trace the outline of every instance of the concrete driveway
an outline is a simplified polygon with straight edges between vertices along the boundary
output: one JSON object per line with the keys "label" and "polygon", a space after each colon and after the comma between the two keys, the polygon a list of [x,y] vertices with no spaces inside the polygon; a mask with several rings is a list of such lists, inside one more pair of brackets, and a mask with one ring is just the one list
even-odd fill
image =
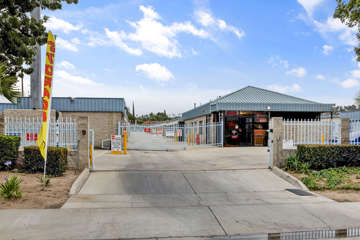
{"label": "concrete driveway", "polygon": [[262,169],[267,168],[267,163],[268,159],[266,147],[223,148],[219,147],[206,147],[175,151],[129,151],[127,155],[113,155],[108,151],[104,151],[100,150],[95,152],[95,171],[125,171],[136,170],[143,171],[152,170],[161,171],[165,170],[168,171],[172,170],[187,171],[215,170],[228,169],[238,170],[239,169]]}
{"label": "concrete driveway", "polygon": [[[241,234],[247,234],[337,228],[347,226],[356,226],[360,221],[360,216],[350,212],[360,208],[359,204],[340,204],[326,198],[315,195],[307,196],[299,196],[287,190],[295,187],[273,174],[267,167],[267,155],[266,148],[209,148],[193,150],[168,152],[152,151],[130,151],[128,155],[112,155],[107,152],[96,152],[96,170],[90,176],[78,195],[74,196],[64,205],[63,209],[111,209],[115,210],[126,209],[125,215],[128,220],[127,224],[133,224],[141,218],[146,218],[151,225],[145,228],[141,224],[120,234],[121,238],[125,233],[132,237],[154,237],[225,236]],[[162,225],[164,221],[172,225]]]}
{"label": "concrete driveway", "polygon": [[87,181],[78,194],[72,196],[61,209],[35,210],[8,210],[0,211],[0,239],[155,239],[159,238],[170,239],[207,239],[211,238],[222,239],[268,239],[264,233],[302,231],[320,229],[334,229],[360,225],[360,205],[356,203],[337,203],[317,195],[303,196],[297,195],[287,190],[296,188],[275,175],[266,167],[267,157],[266,148],[208,148],[204,149],[171,152],[147,151],[130,151],[128,155],[112,155],[107,152],[96,152],[95,171],[91,172]]}

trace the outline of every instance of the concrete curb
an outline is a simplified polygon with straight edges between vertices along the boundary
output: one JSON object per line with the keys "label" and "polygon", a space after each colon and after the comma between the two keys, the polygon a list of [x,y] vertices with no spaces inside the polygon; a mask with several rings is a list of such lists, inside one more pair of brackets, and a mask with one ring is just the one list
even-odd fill
{"label": "concrete curb", "polygon": [[87,180],[89,176],[90,172],[88,168],[85,168],[78,177],[73,184],[70,190],[69,194],[72,195],[78,194],[83,186]]}
{"label": "concrete curb", "polygon": [[301,190],[310,192],[310,190],[299,180],[295,177],[278,168],[279,167],[273,167],[272,170],[273,173],[291,184],[301,189]]}

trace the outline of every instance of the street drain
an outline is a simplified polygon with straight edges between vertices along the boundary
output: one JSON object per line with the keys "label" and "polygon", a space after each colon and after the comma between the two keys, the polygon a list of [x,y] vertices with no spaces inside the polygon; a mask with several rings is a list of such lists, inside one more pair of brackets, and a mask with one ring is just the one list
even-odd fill
{"label": "street drain", "polygon": [[309,192],[298,189],[285,189],[288,191],[300,196],[312,196],[314,195]]}

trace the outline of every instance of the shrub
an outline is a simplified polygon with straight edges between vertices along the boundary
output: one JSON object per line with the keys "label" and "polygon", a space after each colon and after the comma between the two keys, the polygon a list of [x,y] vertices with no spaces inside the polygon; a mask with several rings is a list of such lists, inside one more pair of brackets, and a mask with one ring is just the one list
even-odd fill
{"label": "shrub", "polygon": [[16,163],[18,156],[18,151],[20,144],[20,137],[14,136],[10,136],[0,135],[0,170],[9,170],[13,168],[16,164]]}
{"label": "shrub", "polygon": [[289,171],[287,170],[293,171],[297,173],[308,173],[309,169],[309,164],[305,162],[300,161],[297,157],[296,154],[293,154],[289,156],[287,162],[285,169],[285,170]]}
{"label": "shrub", "polygon": [[[48,147],[47,159],[46,174],[57,176],[61,175],[65,172],[67,164],[67,149],[59,147]],[[39,147],[35,146],[29,147],[24,147],[24,160],[25,170],[32,173],[40,172],[44,172],[44,160],[40,153]]]}
{"label": "shrub", "polygon": [[322,188],[321,186],[317,184],[318,178],[316,176],[309,174],[311,175],[302,178],[301,181],[311,190],[323,190],[323,186]]}
{"label": "shrub", "polygon": [[312,169],[318,170],[330,168],[334,168],[344,166],[351,167],[360,166],[360,145],[356,146],[357,145],[298,145],[297,150],[296,157],[301,161],[309,164],[309,167]]}
{"label": "shrub", "polygon": [[14,176],[9,179],[5,178],[5,182],[4,183],[0,183],[0,194],[3,198],[8,199],[16,199],[21,197],[22,195],[22,193],[19,188],[20,188],[20,184],[22,181],[21,179],[16,176]]}
{"label": "shrub", "polygon": [[40,181],[41,186],[43,186],[43,188],[50,186],[50,178],[47,176],[45,176],[45,179],[43,176],[39,178],[39,183]]}

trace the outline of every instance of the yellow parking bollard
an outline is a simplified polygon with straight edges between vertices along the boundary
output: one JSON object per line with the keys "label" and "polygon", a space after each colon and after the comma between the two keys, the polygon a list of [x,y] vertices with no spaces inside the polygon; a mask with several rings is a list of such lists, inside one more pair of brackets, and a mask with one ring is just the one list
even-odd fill
{"label": "yellow parking bollard", "polygon": [[127,152],[127,131],[124,131],[124,153],[126,156]]}
{"label": "yellow parking bollard", "polygon": [[322,133],[322,144],[324,144],[324,133]]}
{"label": "yellow parking bollard", "polygon": [[90,145],[90,168],[93,168],[93,147],[94,146]]}

